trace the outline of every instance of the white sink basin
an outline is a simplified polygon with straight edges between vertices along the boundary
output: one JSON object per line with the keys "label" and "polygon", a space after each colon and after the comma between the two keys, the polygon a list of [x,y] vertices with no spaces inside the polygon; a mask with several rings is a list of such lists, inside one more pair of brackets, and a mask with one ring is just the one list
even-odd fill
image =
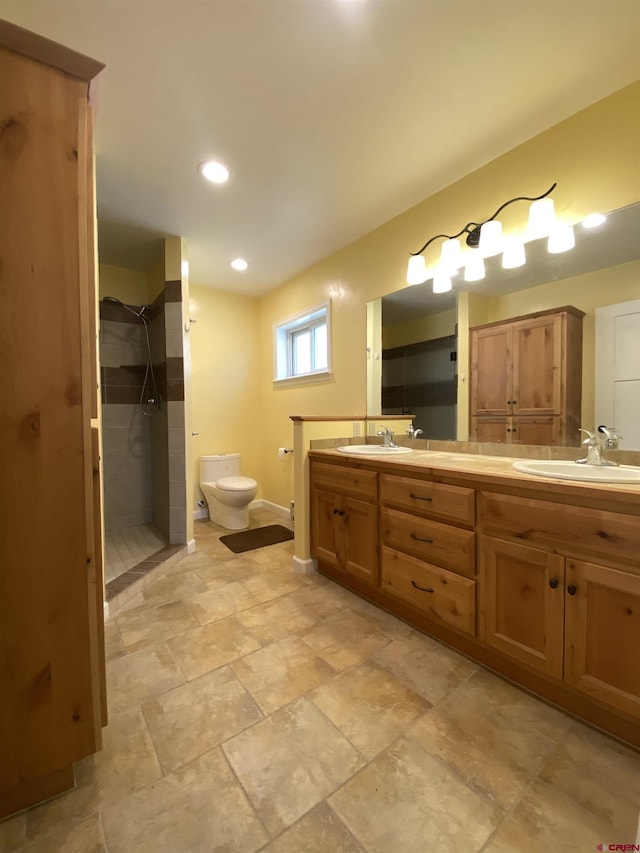
{"label": "white sink basin", "polygon": [[392,456],[404,454],[411,452],[411,448],[405,447],[389,447],[381,445],[345,445],[337,448],[338,452],[355,455],[384,456]]}
{"label": "white sink basin", "polygon": [[560,479],[589,482],[616,483],[640,483],[640,467],[626,466],[612,467],[581,464],[571,461],[540,460],[513,463],[513,468],[519,472]]}

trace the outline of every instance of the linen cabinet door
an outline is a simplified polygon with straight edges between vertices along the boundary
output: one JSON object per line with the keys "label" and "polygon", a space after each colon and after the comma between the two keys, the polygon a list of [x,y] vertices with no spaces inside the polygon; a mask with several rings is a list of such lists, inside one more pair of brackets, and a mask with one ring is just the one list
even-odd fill
{"label": "linen cabinet door", "polygon": [[550,315],[531,319],[513,324],[513,385],[512,390],[513,414],[525,415],[546,414],[550,415],[559,414],[561,409],[562,319],[560,315]]}
{"label": "linen cabinet door", "polygon": [[350,574],[370,584],[378,584],[378,538],[377,505],[349,498],[344,498],[343,503],[343,515],[339,517],[342,528],[342,534],[344,538],[344,557],[343,568]]}
{"label": "linen cabinet door", "polygon": [[564,576],[564,557],[526,546],[483,536],[480,540],[479,615],[479,635],[484,642],[506,655],[556,678],[561,678],[563,669]]}
{"label": "linen cabinet door", "polygon": [[473,415],[499,415],[506,416],[511,413],[512,378],[511,363],[511,348],[512,332],[508,326],[495,326],[471,331],[471,375],[470,410]]}
{"label": "linen cabinet door", "polygon": [[340,568],[340,559],[342,526],[339,522],[341,509],[341,499],[329,493],[316,490],[312,490],[311,497],[311,553],[318,560],[335,568]]}
{"label": "linen cabinet door", "polygon": [[565,681],[593,697],[640,719],[640,576],[598,565],[568,559],[567,564],[566,627],[565,642]]}

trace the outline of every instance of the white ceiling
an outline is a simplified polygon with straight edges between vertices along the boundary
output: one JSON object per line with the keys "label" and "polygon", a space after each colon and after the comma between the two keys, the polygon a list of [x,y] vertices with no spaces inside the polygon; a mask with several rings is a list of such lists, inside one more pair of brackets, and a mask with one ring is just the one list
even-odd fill
{"label": "white ceiling", "polygon": [[[143,0],[2,0],[2,17],[106,63],[100,90],[96,134],[100,260],[118,265],[143,268],[161,236],[174,233],[187,239],[192,282],[258,296],[530,137],[640,77],[640,4],[634,0]],[[198,163],[211,157],[223,160],[233,173],[230,182],[221,188],[205,183],[197,172]],[[251,267],[242,274],[229,269],[231,258],[245,256]]]}

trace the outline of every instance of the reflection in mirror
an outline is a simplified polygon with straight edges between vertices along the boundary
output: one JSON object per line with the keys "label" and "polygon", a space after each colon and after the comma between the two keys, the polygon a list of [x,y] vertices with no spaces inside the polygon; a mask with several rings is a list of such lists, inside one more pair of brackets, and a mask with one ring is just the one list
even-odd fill
{"label": "reflection in mirror", "polygon": [[[589,429],[600,423],[595,397],[595,376],[602,373],[601,357],[596,361],[595,340],[596,313],[599,308],[637,300],[640,294],[640,203],[610,213],[602,226],[589,230],[580,225],[575,226],[576,248],[563,254],[548,254],[546,238],[526,244],[527,264],[519,269],[502,270],[499,256],[486,259],[487,276],[484,280],[471,285],[455,278],[453,293],[433,294],[431,281],[402,289],[375,301],[382,309],[375,312],[369,304],[368,315],[381,317],[383,384],[374,375],[375,361],[369,360],[368,413],[420,413],[413,425],[423,430],[422,438],[468,438],[468,383],[464,366],[469,340],[469,327],[569,305],[584,311],[582,375],[582,426]],[[640,341],[640,313],[629,319],[627,313],[625,342]],[[437,352],[439,344],[426,344],[444,338],[439,356],[433,355],[433,367],[421,367],[420,342],[426,353],[432,345]],[[635,381],[628,417],[638,419],[640,376]],[[392,352],[398,348],[414,347],[406,359]],[[620,444],[620,449],[640,449],[626,437]],[[465,313],[459,313],[460,300],[456,301],[455,288],[465,302]],[[446,363],[450,353],[458,350],[462,358]],[[460,370],[457,399],[451,390],[455,381]],[[632,356],[626,361],[640,365],[640,355]],[[455,421],[456,404],[458,409],[457,428],[451,426]],[[624,435],[618,423],[615,427]]]}

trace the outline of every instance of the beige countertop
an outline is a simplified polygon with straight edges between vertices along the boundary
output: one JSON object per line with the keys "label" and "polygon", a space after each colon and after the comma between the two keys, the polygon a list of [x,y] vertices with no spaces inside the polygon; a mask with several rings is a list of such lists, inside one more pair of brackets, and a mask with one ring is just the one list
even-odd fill
{"label": "beige countertop", "polygon": [[[522,488],[536,492],[536,497],[554,500],[561,496],[593,498],[618,504],[611,509],[640,515],[640,484],[630,483],[610,483],[571,481],[520,472],[513,468],[514,462],[532,463],[530,458],[505,457],[423,450],[416,449],[396,457],[369,457],[365,455],[351,455],[332,449],[318,449],[310,450],[310,455],[315,458],[329,458],[334,461],[389,473],[397,472],[398,474],[427,473],[437,477],[455,477],[459,475],[462,479],[471,481],[479,478],[486,483],[505,486],[511,489]],[[623,510],[619,504],[625,505]]]}

